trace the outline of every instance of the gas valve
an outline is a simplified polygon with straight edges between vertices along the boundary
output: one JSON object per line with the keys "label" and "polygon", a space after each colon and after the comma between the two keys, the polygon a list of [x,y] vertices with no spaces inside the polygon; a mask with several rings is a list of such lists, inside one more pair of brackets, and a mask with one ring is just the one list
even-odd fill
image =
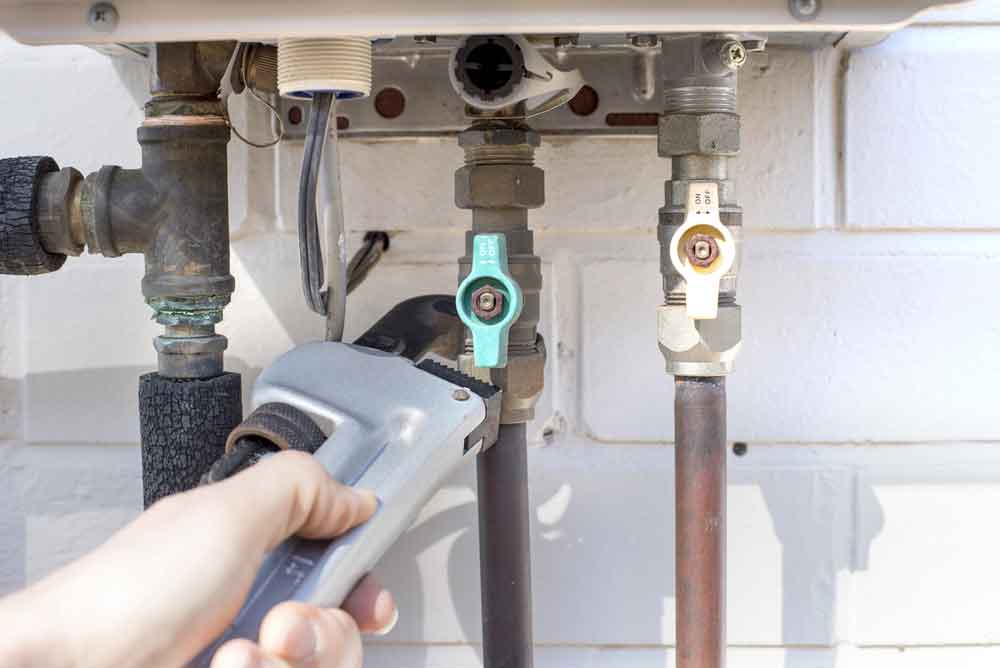
{"label": "gas valve", "polygon": [[458,314],[472,334],[475,366],[481,368],[506,367],[509,330],[520,315],[523,301],[520,287],[510,274],[505,236],[501,234],[481,234],[474,237],[471,272],[460,285],[456,297],[456,303]]}
{"label": "gas valve", "polygon": [[714,181],[692,181],[688,184],[684,210],[676,207],[662,213],[660,236],[663,253],[661,268],[663,272],[666,303],[658,308],[658,342],[669,373],[685,376],[718,376],[728,374],[742,343],[740,307],[735,303],[736,280],[738,271],[740,230],[738,210],[727,210],[720,215],[719,183]]}
{"label": "gas valve", "polygon": [[721,279],[734,264],[736,252],[735,240],[729,230],[720,223],[718,201],[718,186],[715,182],[691,183],[689,189],[685,222],[673,235],[669,246],[670,259],[674,267],[687,282],[686,307],[688,317],[697,320],[715,319],[718,315],[719,291]]}

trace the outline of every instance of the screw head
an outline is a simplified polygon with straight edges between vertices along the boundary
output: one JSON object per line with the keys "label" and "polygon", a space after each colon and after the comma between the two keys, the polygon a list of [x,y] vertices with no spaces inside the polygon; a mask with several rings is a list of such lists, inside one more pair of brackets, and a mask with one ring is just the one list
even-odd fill
{"label": "screw head", "polygon": [[577,46],[579,42],[579,35],[558,35],[553,38],[553,46],[556,48],[564,48]]}
{"label": "screw head", "polygon": [[105,33],[111,33],[117,28],[119,20],[119,14],[115,7],[110,3],[102,2],[94,5],[89,9],[87,18],[88,24],[94,31]]}
{"label": "screw head", "polygon": [[654,34],[635,34],[629,36],[630,42],[635,48],[649,48],[656,47],[659,43],[659,37]]}
{"label": "screw head", "polygon": [[710,235],[706,234],[694,234],[689,238],[685,244],[685,253],[690,263],[695,266],[703,268],[710,266],[718,258],[720,250],[716,239]]}
{"label": "screw head", "polygon": [[748,59],[748,55],[746,47],[740,42],[735,40],[725,43],[721,50],[721,60],[724,66],[732,70],[738,70],[744,66]]}
{"label": "screw head", "polygon": [[470,399],[471,395],[467,390],[463,389],[458,389],[453,391],[452,396],[454,400],[461,401],[466,401]]}
{"label": "screw head", "polygon": [[789,0],[789,5],[790,11],[794,17],[800,20],[809,20],[816,17],[820,11],[821,5],[820,0]]}
{"label": "screw head", "polygon": [[504,296],[501,292],[491,285],[486,285],[474,291],[471,298],[473,311],[476,316],[485,321],[493,320],[502,313],[504,301]]}

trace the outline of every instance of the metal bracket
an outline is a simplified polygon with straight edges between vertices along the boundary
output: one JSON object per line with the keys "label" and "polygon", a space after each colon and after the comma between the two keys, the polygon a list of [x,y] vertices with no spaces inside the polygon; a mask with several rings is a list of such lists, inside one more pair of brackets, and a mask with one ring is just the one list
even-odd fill
{"label": "metal bracket", "polygon": [[[658,44],[633,46],[635,38],[623,35],[558,36],[542,50],[563,69],[579,68],[587,84],[570,103],[532,119],[532,128],[547,135],[656,135],[658,119],[663,108]],[[449,56],[456,39],[439,37],[414,39],[400,38],[375,45],[372,95],[368,99],[344,101],[337,106],[337,127],[341,137],[355,138],[440,136],[457,135],[477,118],[469,115],[466,105],[455,92],[449,79]],[[278,104],[287,140],[303,140],[309,119],[309,104],[281,97]],[[843,33],[770,34],[768,43],[810,48],[833,45]],[[768,56],[753,54],[751,58],[764,58]]]}

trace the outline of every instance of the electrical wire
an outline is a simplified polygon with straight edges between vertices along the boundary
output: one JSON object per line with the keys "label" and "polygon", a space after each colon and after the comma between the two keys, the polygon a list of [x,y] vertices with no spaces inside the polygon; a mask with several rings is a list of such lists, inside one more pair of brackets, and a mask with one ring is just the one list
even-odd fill
{"label": "electrical wire", "polygon": [[316,202],[317,184],[334,96],[330,93],[315,93],[311,113],[306,132],[298,200],[298,229],[300,245],[300,260],[304,294],[309,308],[320,315],[327,315],[327,299],[323,290],[324,270],[319,234]]}
{"label": "electrical wire", "polygon": [[229,95],[224,99],[224,116],[226,123],[235,136],[244,143],[254,148],[268,148],[276,145],[284,138],[285,132],[280,112],[277,107],[263,98],[247,83],[246,76],[249,48],[242,48],[239,69],[239,75],[246,91],[261,104],[269,109],[276,122],[278,130],[277,136],[272,141],[265,143],[254,142],[243,135],[232,122],[228,110]]}
{"label": "electrical wire", "polygon": [[368,231],[364,236],[364,245],[355,254],[349,264],[347,272],[348,276],[347,288],[348,294],[352,293],[367,277],[369,273],[381,259],[383,255],[388,249],[390,244],[389,235],[383,231]]}
{"label": "electrical wire", "polygon": [[[308,307],[318,314],[326,316],[326,339],[332,341],[342,340],[345,324],[347,295],[361,284],[389,246],[389,235],[384,232],[366,232],[363,245],[348,264],[346,260],[346,245],[343,204],[340,180],[337,128],[330,129],[330,118],[335,115],[336,97],[331,93],[315,93],[305,139],[298,202],[298,225],[303,291]],[[326,229],[326,264],[320,241],[319,226],[321,217]]]}
{"label": "electrical wire", "polygon": [[[346,305],[348,290],[348,265],[346,257],[346,245],[343,203],[340,181],[340,171],[337,129],[335,125],[327,136],[326,149],[322,156],[320,174],[318,185],[318,200],[321,216],[326,232],[326,270],[328,286],[325,296],[326,316],[326,340],[331,341],[342,341],[346,319]],[[335,101],[331,106],[331,111],[335,111]]]}

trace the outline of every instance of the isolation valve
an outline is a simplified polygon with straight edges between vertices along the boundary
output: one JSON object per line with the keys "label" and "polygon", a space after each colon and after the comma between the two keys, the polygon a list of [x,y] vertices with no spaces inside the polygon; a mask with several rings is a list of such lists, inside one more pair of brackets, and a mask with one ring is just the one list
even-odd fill
{"label": "isolation valve", "polygon": [[686,202],[683,212],[671,213],[668,224],[660,223],[660,235],[662,250],[661,268],[664,274],[666,301],[658,310],[658,342],[669,373],[684,376],[721,376],[729,373],[742,344],[741,310],[735,302],[736,277],[739,261],[739,226],[732,211],[720,210],[718,182],[689,181]]}
{"label": "isolation valve", "polygon": [[685,221],[671,238],[669,251],[671,262],[687,283],[686,304],[688,317],[695,320],[715,319],[718,315],[718,298],[721,279],[733,265],[736,253],[736,246],[732,234],[720,221],[718,201],[718,184],[714,182],[696,182],[690,183]]}
{"label": "isolation valve", "polygon": [[505,234],[479,234],[473,239],[472,266],[470,273],[460,284],[456,297],[457,310],[461,319],[471,332],[475,366],[481,368],[506,367],[509,330],[521,313],[523,301],[520,287],[510,274]]}

